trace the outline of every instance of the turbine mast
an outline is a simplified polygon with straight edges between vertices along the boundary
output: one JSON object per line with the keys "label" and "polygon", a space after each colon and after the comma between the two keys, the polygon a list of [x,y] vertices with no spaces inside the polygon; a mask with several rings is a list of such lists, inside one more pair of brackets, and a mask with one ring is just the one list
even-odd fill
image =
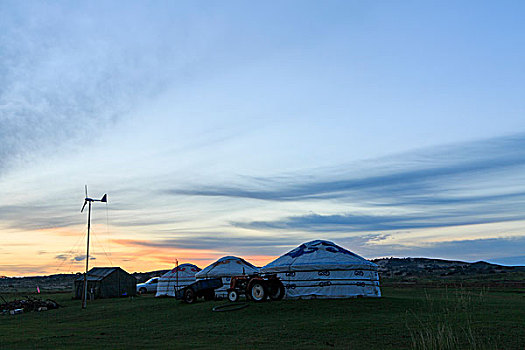
{"label": "turbine mast", "polygon": [[87,309],[87,301],[88,283],[87,279],[89,264],[89,258],[90,236],[90,230],[91,212],[92,202],[97,201],[103,202],[107,202],[107,197],[106,193],[100,200],[90,198],[88,197],[87,186],[86,184],[85,189],[85,193],[86,195],[84,203],[81,210],[82,213],[87,203],[88,204],[88,208],[87,231],[87,237],[86,260],[86,268],[84,276],[84,281],[82,299],[82,309]]}

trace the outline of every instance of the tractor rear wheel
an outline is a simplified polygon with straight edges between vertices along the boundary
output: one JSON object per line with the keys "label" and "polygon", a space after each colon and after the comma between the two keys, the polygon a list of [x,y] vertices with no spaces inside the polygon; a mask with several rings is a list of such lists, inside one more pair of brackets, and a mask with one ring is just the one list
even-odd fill
{"label": "tractor rear wheel", "polygon": [[285,294],[285,290],[284,286],[281,281],[278,280],[270,282],[270,285],[268,289],[268,294],[270,299],[276,301],[282,300]]}
{"label": "tractor rear wheel", "polygon": [[266,289],[263,283],[257,281],[250,284],[249,289],[248,291],[252,300],[256,302],[260,302],[264,301],[267,295]]}

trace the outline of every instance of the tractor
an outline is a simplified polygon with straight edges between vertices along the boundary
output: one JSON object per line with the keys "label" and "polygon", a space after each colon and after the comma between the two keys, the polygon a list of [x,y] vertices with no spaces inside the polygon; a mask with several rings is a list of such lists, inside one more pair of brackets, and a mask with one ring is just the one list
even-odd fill
{"label": "tractor", "polygon": [[277,301],[282,299],[285,294],[285,290],[284,286],[277,276],[273,274],[263,276],[257,274],[251,275],[236,276],[232,277],[228,291],[228,299],[232,302],[236,302],[239,298],[240,295],[245,295],[247,300],[251,300],[257,302],[261,302],[268,298]]}

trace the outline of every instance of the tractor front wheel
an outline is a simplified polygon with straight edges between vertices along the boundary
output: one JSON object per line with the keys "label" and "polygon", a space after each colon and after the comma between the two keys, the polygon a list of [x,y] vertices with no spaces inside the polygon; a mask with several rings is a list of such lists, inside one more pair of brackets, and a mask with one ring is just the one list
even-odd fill
{"label": "tractor front wheel", "polygon": [[239,297],[239,295],[237,291],[235,290],[231,290],[230,292],[229,290],[228,297],[229,301],[234,302],[238,301]]}

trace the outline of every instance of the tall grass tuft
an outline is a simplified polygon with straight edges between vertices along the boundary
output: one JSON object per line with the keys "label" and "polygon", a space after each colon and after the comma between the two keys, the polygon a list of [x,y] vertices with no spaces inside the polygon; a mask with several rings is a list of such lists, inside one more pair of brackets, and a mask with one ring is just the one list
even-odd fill
{"label": "tall grass tuft", "polygon": [[426,290],[424,299],[426,312],[417,314],[412,311],[407,311],[407,327],[410,333],[412,349],[429,350],[468,349],[476,350],[498,349],[494,338],[481,332],[475,325],[475,309],[484,303],[487,291],[483,289],[478,294],[461,288],[452,290],[446,289],[444,295],[431,295]]}

